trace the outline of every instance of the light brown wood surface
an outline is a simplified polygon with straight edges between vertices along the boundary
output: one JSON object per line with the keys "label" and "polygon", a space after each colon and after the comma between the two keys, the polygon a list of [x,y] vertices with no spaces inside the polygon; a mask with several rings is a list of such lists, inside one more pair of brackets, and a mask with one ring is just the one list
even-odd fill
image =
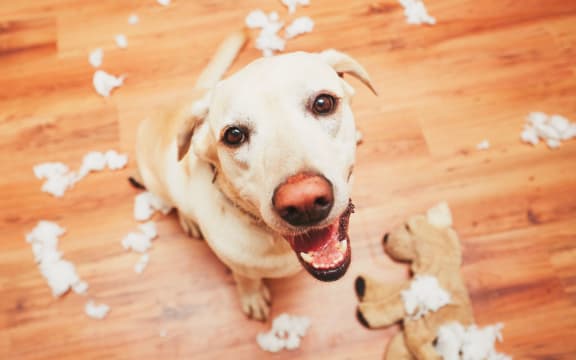
{"label": "light brown wood surface", "polygon": [[[576,121],[576,2],[572,0],[429,0],[428,9],[438,20],[436,27],[407,25],[397,1],[340,1],[312,0],[311,7],[298,9],[296,15],[310,15],[317,23],[313,32],[287,43],[287,51],[336,48],[355,56],[371,74],[380,95],[376,98],[351,79],[358,91],[353,106],[365,140],[358,151],[353,198],[357,209],[351,220],[353,262],[346,276],[337,283],[319,283],[304,272],[290,279],[270,281],[274,299],[273,316],[285,312],[309,316],[313,323],[299,350],[272,355],[257,349],[255,335],[270,325],[247,320],[241,312],[231,275],[202,242],[184,236],[174,216],[157,216],[160,238],[154,243],[149,266],[140,277],[132,269],[139,256],[124,251],[119,240],[136,226],[131,214],[135,190],[125,181],[131,170],[92,174],[59,199],[40,192],[41,183],[31,173],[34,163],[60,160],[77,169],[85,152],[113,148],[133,154],[136,124],[156,107],[188,92],[219,41],[242,25],[244,17],[251,9],[278,10],[282,19],[288,16],[280,1],[175,0],[166,8],[151,0],[35,0],[7,1],[0,1],[0,260],[0,359],[379,359],[395,329],[366,331],[355,319],[354,278],[362,271],[385,281],[407,276],[407,268],[388,259],[380,247],[380,237],[407,216],[445,199],[450,203],[464,247],[464,273],[479,324],[505,322],[504,342],[497,347],[517,359],[576,359],[576,140],[552,152],[543,143],[534,148],[518,141],[526,114],[536,110],[562,114]],[[80,276],[90,282],[89,296],[112,307],[109,317],[99,322],[84,315],[85,297],[74,294],[54,299],[34,263],[31,250],[24,237],[40,219],[54,220],[69,230],[59,243],[65,257],[76,264]],[[126,83],[107,100],[95,94],[90,81],[94,70],[88,63],[88,52],[97,46],[105,49],[103,70],[126,75]],[[234,66],[234,70],[260,56],[251,42]],[[128,49],[116,49],[115,34],[127,34]],[[474,146],[486,137],[493,145],[488,151],[477,152]],[[127,19],[132,12],[140,15],[140,24],[128,26]],[[132,156],[128,168],[136,166]]]}

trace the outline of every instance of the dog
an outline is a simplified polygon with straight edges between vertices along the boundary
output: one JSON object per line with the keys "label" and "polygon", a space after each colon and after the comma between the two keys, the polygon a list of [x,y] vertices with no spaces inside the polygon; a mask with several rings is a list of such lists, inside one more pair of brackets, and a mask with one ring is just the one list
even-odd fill
{"label": "dog", "polygon": [[226,79],[219,80],[244,44],[245,34],[235,34],[224,42],[200,78],[192,95],[180,104],[147,119],[139,125],[137,141],[138,180],[150,191],[178,210],[180,225],[190,236],[203,238],[222,262],[230,268],[236,283],[243,310],[248,316],[258,320],[265,320],[269,314],[270,294],[262,279],[291,276],[303,267],[314,277],[323,281],[333,281],[344,275],[350,263],[351,253],[347,230],[349,217],[353,210],[350,195],[356,143],[356,128],[349,102],[355,92],[342,76],[346,74],[356,77],[375,93],[368,74],[360,64],[348,55],[332,50],[315,53],[298,52],[257,59]]}

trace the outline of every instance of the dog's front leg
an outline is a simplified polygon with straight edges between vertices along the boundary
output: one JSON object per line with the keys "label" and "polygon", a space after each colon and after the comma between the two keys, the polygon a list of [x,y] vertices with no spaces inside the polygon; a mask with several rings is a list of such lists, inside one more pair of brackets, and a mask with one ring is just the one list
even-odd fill
{"label": "dog's front leg", "polygon": [[269,290],[261,279],[248,278],[235,272],[233,272],[243,311],[249,317],[261,321],[265,321],[269,315],[271,298]]}

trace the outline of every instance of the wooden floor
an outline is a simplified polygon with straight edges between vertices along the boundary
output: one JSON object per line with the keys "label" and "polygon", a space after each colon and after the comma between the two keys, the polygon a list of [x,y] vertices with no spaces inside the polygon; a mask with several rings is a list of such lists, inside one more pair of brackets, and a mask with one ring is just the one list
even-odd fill
{"label": "wooden floor", "polygon": [[[41,183],[31,174],[34,163],[60,160],[76,168],[87,151],[115,148],[133,155],[136,124],[155,108],[188,91],[219,40],[242,25],[244,16],[252,9],[277,10],[284,19],[288,14],[279,1],[251,0],[174,0],[170,7],[162,7],[153,0],[25,0],[0,2],[0,228],[0,359],[379,359],[395,329],[368,331],[355,321],[354,278],[363,271],[386,281],[406,276],[407,268],[386,258],[380,246],[380,236],[407,216],[445,199],[450,203],[465,250],[463,269],[479,324],[505,322],[504,341],[498,348],[518,359],[576,359],[576,140],[552,152],[542,144],[534,148],[518,141],[525,117],[531,111],[558,112],[576,121],[576,0],[429,0],[429,12],[439,20],[435,27],[406,25],[396,0],[313,1],[310,7],[297,10],[297,15],[310,15],[317,23],[313,33],[288,42],[287,50],[318,51],[332,46],[356,57],[370,72],[381,95],[376,98],[359,86],[354,105],[358,125],[366,137],[358,152],[354,200],[357,210],[350,223],[354,260],[346,276],[337,283],[319,283],[305,273],[270,283],[274,296],[273,315],[285,312],[309,316],[313,324],[299,351],[271,355],[256,348],[255,336],[270,325],[246,320],[240,310],[230,273],[211,253],[204,242],[184,237],[174,216],[157,217],[160,235],[154,246],[149,267],[139,277],[132,269],[138,257],[123,250],[119,240],[135,227],[131,206],[136,191],[126,183],[129,170],[91,175],[59,200],[40,192]],[[112,307],[109,317],[101,321],[86,318],[83,308],[87,298],[73,294],[54,300],[33,261],[31,250],[23,237],[41,219],[56,221],[68,230],[59,247],[90,285],[89,296]],[[90,81],[94,70],[87,62],[88,52],[97,46],[105,48],[104,69],[115,74],[126,74],[126,83],[107,100],[95,94]],[[235,69],[260,56],[251,46],[241,56]],[[117,49],[113,41],[116,33],[127,34],[128,49]],[[488,151],[478,152],[474,146],[486,137],[493,145]],[[129,13],[138,13],[141,22],[133,26],[126,24]]]}

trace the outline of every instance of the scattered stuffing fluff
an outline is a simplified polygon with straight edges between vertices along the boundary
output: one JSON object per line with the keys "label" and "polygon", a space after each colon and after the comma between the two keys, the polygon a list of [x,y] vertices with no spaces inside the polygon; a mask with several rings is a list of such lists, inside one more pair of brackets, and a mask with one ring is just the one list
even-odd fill
{"label": "scattered stuffing fluff", "polygon": [[114,75],[109,74],[102,70],[98,70],[94,73],[93,80],[93,85],[95,89],[98,94],[104,97],[108,97],[113,89],[123,85],[124,80],[123,76],[118,77],[112,76]]}
{"label": "scattered stuffing fluff", "polygon": [[451,211],[446,201],[444,201],[431,208],[427,212],[427,221],[432,225],[439,228],[446,228],[452,226],[452,218]]}
{"label": "scattered stuffing fluff", "polygon": [[89,287],[87,283],[85,281],[81,281],[76,283],[72,286],[73,291],[77,294],[85,295],[86,294]]}
{"label": "scattered stuffing fluff", "polygon": [[46,180],[42,187],[42,191],[51,194],[56,197],[62,197],[66,190],[74,186],[79,181],[91,172],[104,170],[106,167],[111,170],[117,170],[125,167],[127,163],[127,155],[118,154],[115,150],[110,150],[105,153],[101,152],[90,152],[84,156],[82,164],[78,172],[71,171],[65,164],[57,162],[50,162],[39,164],[34,166],[33,170],[36,177],[41,180]]}
{"label": "scattered stuffing fluff", "polygon": [[310,325],[310,320],[305,317],[292,316],[287,314],[282,314],[274,319],[271,330],[266,333],[261,333],[257,335],[257,343],[263,350],[271,352],[277,352],[284,349],[291,350],[299,348],[301,339],[306,333]]}
{"label": "scattered stuffing fluff", "polygon": [[49,162],[40,164],[34,166],[33,170],[36,177],[41,180],[46,180],[43,184],[41,190],[56,197],[62,197],[66,190],[74,185],[76,176],[74,173],[70,172],[69,168],[65,164],[58,162]]}
{"label": "scattered stuffing fluff", "polygon": [[131,25],[134,25],[138,23],[139,21],[139,16],[136,14],[131,14],[128,19],[128,23]]}
{"label": "scattered stuffing fluff", "polygon": [[86,303],[85,308],[85,313],[91,318],[100,320],[107,316],[108,312],[110,311],[110,307],[108,305],[104,304],[96,304],[94,301],[90,300]]}
{"label": "scattered stuffing fluff", "polygon": [[291,24],[286,27],[285,31],[285,35],[286,39],[290,39],[303,34],[308,33],[312,31],[314,27],[314,21],[310,17],[306,16],[301,16],[303,17],[296,18]]}
{"label": "scattered stuffing fluff", "polygon": [[478,151],[487,150],[489,149],[491,145],[489,141],[490,140],[485,139],[484,140],[477,144],[476,147],[476,148]]}
{"label": "scattered stuffing fluff", "polygon": [[88,287],[86,283],[81,281],[76,272],[74,264],[66,260],[62,259],[62,254],[58,249],[58,243],[59,237],[65,233],[65,229],[53,222],[47,221],[39,221],[37,225],[26,237],[26,241],[31,244],[35,260],[42,274],[46,279],[54,297],[60,297],[72,288],[78,293],[85,293]]}
{"label": "scattered stuffing fluff", "polygon": [[158,3],[163,6],[167,6],[170,5],[171,1],[172,0],[157,0]]}
{"label": "scattered stuffing fluff", "polygon": [[407,24],[417,24],[415,25],[426,24],[432,25],[436,24],[436,19],[428,14],[427,10],[422,0],[399,0],[400,4],[404,7],[404,12]]}
{"label": "scattered stuffing fluff", "polygon": [[135,197],[134,206],[134,218],[138,221],[146,221],[152,216],[155,211],[159,211],[164,214],[168,214],[172,208],[170,206],[164,203],[162,199],[153,194],[149,192],[142,192]]}
{"label": "scattered stuffing fluff", "polygon": [[115,40],[116,44],[119,48],[125,48],[128,46],[128,42],[126,36],[123,34],[119,34],[115,36]]}
{"label": "scattered stuffing fluff", "polygon": [[134,271],[139,274],[141,274],[145,269],[149,262],[149,255],[147,254],[143,254],[135,265],[134,267]]}
{"label": "scattered stuffing fluff", "polygon": [[451,299],[451,295],[441,287],[436,277],[427,275],[417,275],[411,283],[410,289],[402,291],[401,295],[403,300],[406,313],[412,316],[413,319],[418,319],[430,312],[435,312],[442,307],[450,303]]}
{"label": "scattered stuffing fluff", "polygon": [[264,56],[272,56],[275,51],[283,51],[285,47],[285,40],[278,36],[278,32],[284,25],[279,19],[277,12],[272,12],[267,15],[261,10],[254,10],[246,17],[245,22],[248,27],[253,29],[258,28],[262,29],[256,41],[255,47],[260,50],[261,50]]}
{"label": "scattered stuffing fluff", "polygon": [[92,50],[89,55],[89,62],[93,67],[97,68],[101,66],[103,61],[103,51],[100,47],[96,49]]}
{"label": "scattered stuffing fluff", "polygon": [[310,0],[282,0],[282,2],[288,9],[290,14],[292,14],[296,11],[296,7],[299,5],[303,6],[307,6],[310,4]]}
{"label": "scattered stuffing fluff", "polygon": [[151,222],[142,225],[152,224],[147,226],[140,226],[139,228],[140,232],[132,232],[125,236],[122,240],[122,245],[126,250],[130,250],[141,253],[144,253],[151,248],[152,244],[152,240],[157,237],[155,226],[153,222]]}
{"label": "scattered stuffing fluff", "polygon": [[479,328],[475,324],[466,328],[459,323],[454,322],[443,326],[439,328],[437,336],[436,351],[441,355],[444,360],[512,360],[510,356],[496,352],[495,347],[496,340],[502,342],[501,330],[503,326],[502,324],[497,324]]}
{"label": "scattered stuffing fluff", "polygon": [[576,123],[570,121],[566,118],[560,115],[548,115],[542,112],[533,112],[528,115],[523,131],[521,133],[521,140],[526,143],[533,145],[539,144],[540,139],[546,142],[549,148],[554,149],[559,147],[562,141],[569,140],[576,137]]}

